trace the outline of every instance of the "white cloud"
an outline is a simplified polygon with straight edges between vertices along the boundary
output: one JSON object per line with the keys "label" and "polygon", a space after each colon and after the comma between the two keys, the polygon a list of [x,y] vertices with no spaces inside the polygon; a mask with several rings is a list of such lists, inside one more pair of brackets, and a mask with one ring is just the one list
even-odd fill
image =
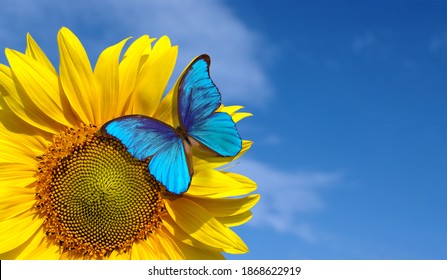
{"label": "white cloud", "polygon": [[212,58],[211,75],[223,94],[223,101],[228,104],[257,105],[261,106],[267,102],[271,96],[271,86],[265,72],[262,57],[268,49],[268,44],[259,34],[251,30],[221,1],[187,0],[183,1],[165,0],[132,0],[124,1],[118,0],[62,1],[42,0],[38,1],[26,0],[6,0],[0,11],[0,40],[4,43],[0,47],[12,47],[23,46],[26,32],[30,31],[46,51],[53,50],[52,59],[57,59],[56,32],[62,25],[66,25],[76,33],[89,51],[93,49],[98,53],[107,46],[117,42],[125,37],[146,34],[156,37],[167,34],[173,43],[179,45],[179,54],[178,67],[174,74],[178,75],[192,58],[202,53],[209,53]]}
{"label": "white cloud", "polygon": [[378,40],[376,36],[371,32],[366,32],[366,33],[360,36],[355,38],[352,44],[352,47],[354,51],[360,51],[368,48],[378,43]]}
{"label": "white cloud", "polygon": [[282,142],[283,141],[281,136],[277,134],[273,133],[269,134],[266,134],[264,138],[260,141],[262,141],[262,144],[269,146],[276,146],[281,144]]}
{"label": "white cloud", "polygon": [[433,36],[429,42],[429,50],[434,53],[440,52],[441,51],[447,49],[447,33],[443,33],[445,34],[434,36]]}
{"label": "white cloud", "polygon": [[248,176],[258,184],[258,191],[261,195],[261,199],[257,206],[253,209],[253,218],[250,224],[259,227],[269,227],[280,233],[287,233],[294,234],[308,242],[314,243],[318,241],[320,237],[325,237],[326,234],[315,230],[313,226],[302,218],[305,214],[324,209],[325,205],[320,192],[325,189],[330,188],[340,181],[343,176],[337,172],[289,172],[278,170],[258,162],[245,159],[232,170]]}

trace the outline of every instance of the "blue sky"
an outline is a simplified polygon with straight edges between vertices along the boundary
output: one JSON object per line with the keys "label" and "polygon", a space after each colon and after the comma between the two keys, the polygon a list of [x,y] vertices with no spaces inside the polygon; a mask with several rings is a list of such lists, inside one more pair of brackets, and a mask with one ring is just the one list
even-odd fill
{"label": "blue sky", "polygon": [[[147,34],[156,37],[166,34],[179,46],[179,56],[175,78],[190,59],[201,53],[209,53],[212,58],[211,74],[222,92],[224,104],[243,104],[254,116],[238,125],[243,138],[253,140],[255,145],[233,170],[249,176],[257,182],[261,200],[253,210],[254,216],[248,224],[235,229],[249,245],[250,253],[240,256],[227,256],[231,259],[447,259],[447,224],[444,217],[447,212],[447,78],[447,1],[302,1],[283,0],[171,1],[116,0],[106,1],[57,1],[7,0],[0,12],[0,48],[25,49],[25,34],[29,31],[54,62],[58,64],[56,34],[62,25],[73,30],[82,41],[93,62],[102,49],[126,37]],[[1,55],[0,62],[5,64],[5,58]]]}

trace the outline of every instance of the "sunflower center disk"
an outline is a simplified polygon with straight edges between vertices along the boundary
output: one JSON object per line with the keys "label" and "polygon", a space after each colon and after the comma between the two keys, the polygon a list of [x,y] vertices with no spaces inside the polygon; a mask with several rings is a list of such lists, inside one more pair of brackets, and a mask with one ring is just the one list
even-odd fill
{"label": "sunflower center disk", "polygon": [[162,200],[162,189],[155,179],[148,172],[147,163],[133,158],[119,141],[95,133],[96,128],[92,126],[85,126],[78,130],[70,130],[56,137],[53,144],[42,157],[37,175],[37,206],[40,212],[47,216],[46,230],[48,235],[61,245],[63,250],[93,256],[106,256],[114,250],[127,251],[135,240],[144,238],[160,225],[162,216],[165,211]]}

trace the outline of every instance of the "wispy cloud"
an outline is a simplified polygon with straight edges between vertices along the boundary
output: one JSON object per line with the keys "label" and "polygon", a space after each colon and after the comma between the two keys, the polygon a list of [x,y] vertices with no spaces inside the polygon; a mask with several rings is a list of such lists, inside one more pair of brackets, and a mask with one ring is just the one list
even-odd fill
{"label": "wispy cloud", "polygon": [[325,235],[314,228],[312,224],[301,219],[305,214],[325,209],[325,203],[322,197],[322,190],[332,187],[340,182],[342,178],[342,174],[338,172],[303,172],[299,171],[293,172],[282,171],[258,162],[251,160],[243,160],[234,170],[248,176],[257,182],[259,191],[261,194],[261,200],[253,211],[254,212],[253,219],[249,224],[259,227],[269,227],[280,233],[285,233],[294,234],[305,241],[313,243],[318,242],[319,238]]}
{"label": "wispy cloud", "polygon": [[363,34],[362,35],[355,38],[354,39],[352,43],[352,49],[357,52],[367,49],[373,46],[378,44],[378,40],[376,36],[376,35],[371,32],[367,32]]}
{"label": "wispy cloud", "polygon": [[269,133],[271,134],[266,134],[265,137],[264,137],[259,141],[261,141],[260,145],[261,144],[268,146],[276,146],[280,145],[283,141],[282,137],[279,135],[275,133]]}
{"label": "wispy cloud", "polygon": [[400,55],[395,50],[393,46],[394,39],[392,30],[384,29],[382,30],[368,30],[357,36],[352,39],[350,44],[351,50],[358,56],[355,58],[367,58],[366,62],[369,64],[370,62],[389,63],[390,60],[396,59],[396,55]]}
{"label": "wispy cloud", "polygon": [[[268,47],[267,40],[263,39],[262,35],[251,30],[221,1],[187,0],[183,1],[165,0],[134,0],[122,1],[118,0],[62,1],[43,0],[39,1],[25,0],[6,0],[0,13],[0,41],[5,42],[0,47],[15,47],[23,44],[25,32],[31,32],[45,50],[55,50],[55,36],[58,29],[64,24],[76,32],[88,48],[99,50],[128,36],[137,36],[148,33],[152,36],[159,37],[166,34],[170,37],[173,43],[180,45],[178,67],[174,74],[178,75],[192,58],[202,53],[209,53],[212,58],[211,72],[214,80],[224,94],[223,101],[228,104],[233,103],[251,104],[261,106],[267,102],[271,96],[271,85],[265,72],[261,56]],[[57,58],[57,50],[50,57]]]}
{"label": "wispy cloud", "polygon": [[434,53],[438,53],[444,50],[447,50],[447,33],[443,33],[445,34],[435,35],[437,36],[432,36],[429,42],[429,50]]}

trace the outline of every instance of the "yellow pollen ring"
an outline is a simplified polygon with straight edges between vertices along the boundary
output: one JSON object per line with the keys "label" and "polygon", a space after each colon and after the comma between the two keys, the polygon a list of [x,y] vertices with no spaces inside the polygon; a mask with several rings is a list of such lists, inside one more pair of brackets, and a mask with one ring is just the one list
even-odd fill
{"label": "yellow pollen ring", "polygon": [[135,240],[143,239],[161,225],[161,218],[166,212],[163,201],[163,187],[148,173],[147,162],[140,161],[132,157],[118,140],[100,135],[95,126],[82,125],[77,129],[70,129],[54,137],[53,143],[41,157],[38,166],[36,192],[37,201],[36,206],[39,212],[46,217],[45,227],[48,237],[54,239],[61,247],[62,251],[77,254],[82,254],[88,257],[101,257],[106,256],[114,250],[121,252],[128,251]]}

